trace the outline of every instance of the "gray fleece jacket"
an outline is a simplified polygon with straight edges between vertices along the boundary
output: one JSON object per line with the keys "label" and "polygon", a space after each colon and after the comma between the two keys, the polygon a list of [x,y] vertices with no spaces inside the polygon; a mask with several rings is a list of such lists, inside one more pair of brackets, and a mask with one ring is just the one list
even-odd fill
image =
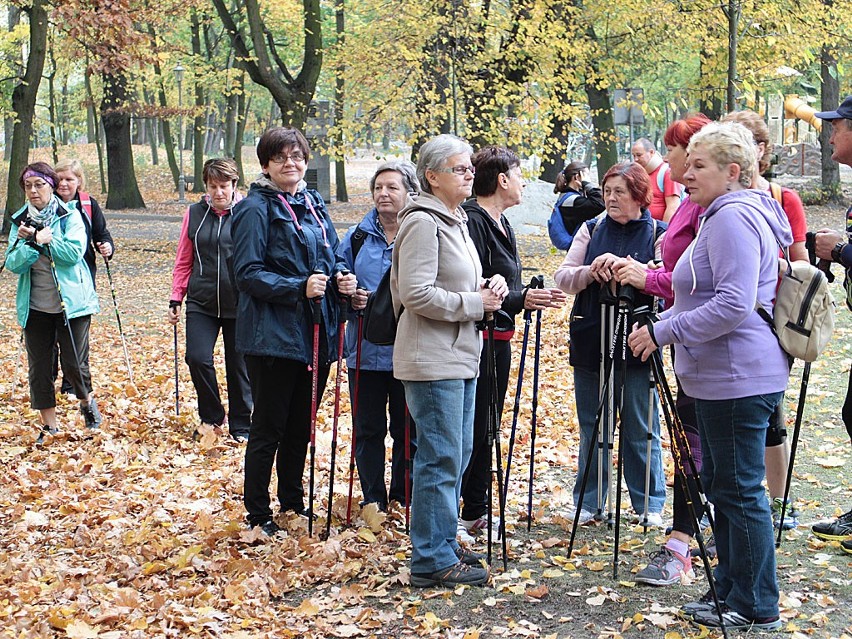
{"label": "gray fleece jacket", "polygon": [[397,379],[411,381],[428,381],[475,378],[478,374],[481,345],[481,338],[474,324],[485,315],[479,288],[482,270],[476,249],[468,233],[466,215],[461,207],[451,212],[437,197],[424,193],[416,199],[410,198],[398,217],[400,225],[396,238],[390,280],[391,293],[395,311],[399,319],[393,355],[393,372]]}

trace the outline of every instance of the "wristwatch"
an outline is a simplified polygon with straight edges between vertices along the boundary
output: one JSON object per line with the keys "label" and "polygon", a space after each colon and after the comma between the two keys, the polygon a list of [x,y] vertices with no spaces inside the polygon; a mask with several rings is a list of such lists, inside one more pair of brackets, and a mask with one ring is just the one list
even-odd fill
{"label": "wristwatch", "polygon": [[848,242],[841,240],[834,247],[831,252],[832,261],[837,263],[841,263],[841,255],[843,250],[847,246]]}

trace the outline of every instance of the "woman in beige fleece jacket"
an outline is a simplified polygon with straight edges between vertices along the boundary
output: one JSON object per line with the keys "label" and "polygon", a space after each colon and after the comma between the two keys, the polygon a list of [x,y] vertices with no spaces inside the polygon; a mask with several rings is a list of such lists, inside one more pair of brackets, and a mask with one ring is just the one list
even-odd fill
{"label": "woman in beige fleece jacket", "polygon": [[475,390],[479,366],[480,338],[474,324],[487,313],[498,310],[508,290],[504,279],[499,274],[486,283],[481,276],[481,265],[467,229],[467,218],[460,204],[471,195],[474,169],[471,163],[472,148],[460,138],[442,134],[428,141],[420,150],[417,172],[423,192],[399,213],[400,226],[396,240],[391,273],[391,290],[396,313],[399,319],[393,358],[394,375],[403,382],[409,410],[418,427],[417,453],[414,461],[411,530],[412,551],[411,584],[420,587],[461,584],[479,585],[488,581],[488,570],[480,566],[480,556],[461,549],[455,537],[462,474],[471,453]]}

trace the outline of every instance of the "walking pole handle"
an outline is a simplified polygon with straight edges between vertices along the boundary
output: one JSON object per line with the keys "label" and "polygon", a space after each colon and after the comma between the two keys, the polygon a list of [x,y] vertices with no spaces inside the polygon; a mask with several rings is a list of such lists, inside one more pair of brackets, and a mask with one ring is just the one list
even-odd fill
{"label": "walking pole handle", "polygon": [[[318,326],[321,322],[321,314],[323,294],[312,299],[311,310],[313,323]],[[323,270],[316,267],[312,272],[312,275],[323,275],[325,274]]]}

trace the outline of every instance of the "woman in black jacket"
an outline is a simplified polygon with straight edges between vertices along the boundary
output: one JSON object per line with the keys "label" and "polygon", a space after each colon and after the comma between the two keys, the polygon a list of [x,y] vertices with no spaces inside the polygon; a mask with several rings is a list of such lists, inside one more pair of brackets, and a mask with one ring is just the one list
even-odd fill
{"label": "woman in black jacket", "polygon": [[252,408],[251,391],[244,358],[235,347],[236,295],[228,269],[228,263],[233,252],[232,229],[232,205],[242,198],[236,190],[239,173],[234,159],[216,158],[205,161],[202,174],[206,192],[199,202],[188,207],[183,220],[175,262],[167,320],[175,326],[180,320],[180,308],[186,296],[186,359],[197,395],[199,419],[203,423],[217,428],[226,422],[226,411],[222,403],[213,358],[215,345],[221,330],[224,345],[228,401],[227,421],[230,434],[237,442],[245,442],[248,438]]}
{"label": "woman in black jacket", "polygon": [[[60,179],[54,192],[68,208],[78,211],[83,221],[87,236],[84,258],[92,277],[93,286],[96,287],[97,253],[105,260],[111,260],[115,249],[113,239],[107,227],[104,215],[97,201],[85,191],[86,180],[82,164],[78,159],[66,159],[57,163],[54,169]],[[67,394],[74,393],[72,385],[63,373],[61,392]],[[58,374],[58,368],[60,363],[59,352],[57,347],[54,364],[54,380]],[[86,351],[86,366],[88,369],[88,351]]]}
{"label": "woman in black jacket", "polygon": [[[495,317],[494,347],[496,359],[499,412],[501,416],[508,382],[511,359],[510,341],[514,333],[514,316],[525,309],[534,310],[562,306],[567,296],[559,289],[525,289],[521,281],[521,266],[514,231],[502,211],[521,202],[524,185],[518,155],[504,147],[488,146],[473,155],[472,162],[476,170],[473,187],[475,197],[462,205],[468,216],[468,230],[481,260],[483,277],[489,278],[496,274],[504,275],[510,291]],[[468,543],[487,526],[487,494],[490,471],[491,451],[487,444],[487,427],[488,397],[486,345],[483,341],[476,395],[474,422],[473,451],[462,481],[463,507],[458,527],[458,536],[461,541]],[[498,539],[497,520],[494,519],[492,539]],[[483,337],[488,339],[488,333],[484,330]]]}
{"label": "woman in black jacket", "polygon": [[270,537],[279,530],[270,507],[269,487],[273,462],[277,471],[277,493],[281,512],[292,511],[312,517],[304,508],[302,480],[311,424],[313,332],[312,310],[320,311],[318,357],[318,398],[321,397],[336,348],[339,313],[338,296],[352,297],[356,289],[356,276],[342,273],[346,264],[335,255],[339,241],[321,195],[303,182],[310,151],[306,140],[298,130],[278,126],[263,133],[256,150],[263,173],[251,186],[248,196],[235,206],[233,226],[234,249],[233,270],[239,296],[237,315],[237,347],[245,356],[255,404],[245,459],[244,499],[249,527],[259,527]]}

